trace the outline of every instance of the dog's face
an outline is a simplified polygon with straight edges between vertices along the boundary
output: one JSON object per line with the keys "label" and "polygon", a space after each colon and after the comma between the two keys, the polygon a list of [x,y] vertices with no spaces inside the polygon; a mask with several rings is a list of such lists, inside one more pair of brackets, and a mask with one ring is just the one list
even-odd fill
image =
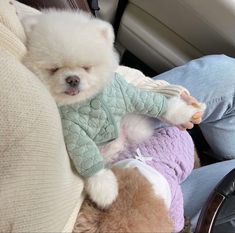
{"label": "dog's face", "polygon": [[25,65],[39,77],[48,88],[58,104],[70,104],[80,102],[92,97],[102,89],[112,77],[112,75],[116,68],[118,63],[118,57],[113,48],[114,35],[111,25],[100,20],[92,18],[87,14],[79,12],[49,11],[39,15],[27,18],[23,22],[28,39],[27,44],[28,52],[24,60]]}

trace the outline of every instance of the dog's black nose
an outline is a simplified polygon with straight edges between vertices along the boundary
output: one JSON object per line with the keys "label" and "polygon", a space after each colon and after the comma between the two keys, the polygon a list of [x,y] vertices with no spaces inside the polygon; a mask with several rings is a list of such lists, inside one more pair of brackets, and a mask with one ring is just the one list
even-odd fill
{"label": "dog's black nose", "polygon": [[65,83],[68,83],[70,87],[77,87],[79,85],[80,79],[78,76],[74,75],[72,76],[68,76],[65,81],[67,82]]}

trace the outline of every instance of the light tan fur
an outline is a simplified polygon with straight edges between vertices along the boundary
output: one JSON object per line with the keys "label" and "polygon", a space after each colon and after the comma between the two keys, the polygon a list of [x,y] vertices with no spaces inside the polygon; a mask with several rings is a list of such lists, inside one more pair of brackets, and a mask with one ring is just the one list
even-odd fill
{"label": "light tan fur", "polygon": [[112,168],[118,180],[119,186],[119,196],[109,209],[103,210],[100,209],[93,203],[89,199],[85,199],[78,216],[74,228],[73,233],[91,233],[118,232],[161,232],[168,233],[172,232],[173,226],[172,220],[170,218],[166,207],[163,200],[155,195],[151,185],[140,173],[137,169],[127,168],[129,169]]}

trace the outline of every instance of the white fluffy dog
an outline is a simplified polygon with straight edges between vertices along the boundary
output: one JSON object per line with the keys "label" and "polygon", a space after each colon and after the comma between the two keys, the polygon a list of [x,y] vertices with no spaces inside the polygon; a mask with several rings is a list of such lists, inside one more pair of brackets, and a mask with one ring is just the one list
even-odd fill
{"label": "white fluffy dog", "polygon": [[[110,81],[118,66],[119,61],[118,56],[113,47],[114,37],[113,29],[109,23],[93,18],[87,14],[82,12],[69,12],[52,10],[39,15],[28,17],[23,20],[28,39],[27,42],[28,52],[24,60],[25,65],[41,79],[51,93],[58,105],[68,105],[76,103],[80,103],[94,96],[102,90]],[[152,128],[150,122],[146,118],[142,118],[140,124],[140,118],[133,115],[124,117],[119,129],[119,138],[104,147],[99,148],[103,155],[110,158],[122,150],[126,141],[139,142],[152,134]],[[108,169],[102,169],[101,171],[86,179],[85,188],[91,199],[97,203],[99,207],[106,207],[112,203],[116,198],[118,193],[118,185],[114,174]],[[163,118],[168,122],[175,124],[181,124],[189,121],[194,113],[199,111],[195,107],[187,105],[184,101],[179,98],[170,98],[168,101],[168,108]],[[134,126],[138,121],[138,128]],[[126,72],[128,74],[128,68]]]}

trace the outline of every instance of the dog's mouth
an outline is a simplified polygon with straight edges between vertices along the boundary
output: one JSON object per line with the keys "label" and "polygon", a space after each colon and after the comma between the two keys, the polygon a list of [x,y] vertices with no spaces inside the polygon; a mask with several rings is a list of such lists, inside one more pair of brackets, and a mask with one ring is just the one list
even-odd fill
{"label": "dog's mouth", "polygon": [[78,88],[73,88],[71,87],[67,89],[64,93],[67,95],[74,96],[78,94],[80,93],[78,92],[80,92]]}

